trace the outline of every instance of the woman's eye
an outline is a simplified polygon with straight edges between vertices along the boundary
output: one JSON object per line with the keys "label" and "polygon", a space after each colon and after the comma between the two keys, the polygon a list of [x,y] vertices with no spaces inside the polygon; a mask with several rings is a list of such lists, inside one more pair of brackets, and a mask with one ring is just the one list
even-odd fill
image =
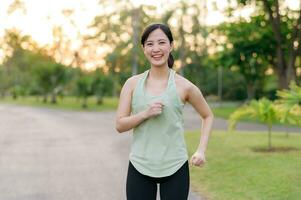
{"label": "woman's eye", "polygon": [[159,44],[165,44],[165,42],[159,42]]}
{"label": "woman's eye", "polygon": [[152,43],[148,43],[145,45],[149,46],[152,46]]}

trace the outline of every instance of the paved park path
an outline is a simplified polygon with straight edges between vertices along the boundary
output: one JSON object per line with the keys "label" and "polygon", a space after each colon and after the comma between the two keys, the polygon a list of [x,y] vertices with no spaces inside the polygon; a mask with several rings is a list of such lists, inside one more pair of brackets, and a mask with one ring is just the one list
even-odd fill
{"label": "paved park path", "polygon": [[[54,110],[43,108],[35,108],[23,106],[8,105],[0,104],[0,200],[125,200],[125,188],[126,174],[128,163],[128,156],[130,148],[131,136],[130,132],[122,134],[118,134],[115,130],[114,126],[115,122],[115,112],[79,112]],[[185,118],[185,126],[186,130],[196,129],[200,127],[198,117],[191,107],[186,106],[184,114]],[[214,129],[226,129],[226,124],[224,120],[217,119],[214,125]],[[260,129],[259,125],[246,123],[238,126],[238,128],[247,129]],[[192,191],[190,193],[189,200],[200,200],[197,194]]]}

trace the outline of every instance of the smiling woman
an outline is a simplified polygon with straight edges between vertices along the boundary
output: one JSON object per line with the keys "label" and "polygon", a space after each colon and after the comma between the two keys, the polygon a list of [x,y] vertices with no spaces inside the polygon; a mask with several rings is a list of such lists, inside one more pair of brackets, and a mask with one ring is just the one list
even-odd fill
{"label": "smiling woman", "polygon": [[[131,150],[129,157],[129,163],[126,187],[127,200],[155,200],[157,192],[157,184],[160,184],[160,193],[161,199],[170,200],[187,200],[190,180],[189,175],[189,163],[194,166],[202,166],[205,162],[205,153],[213,121],[213,115],[201,92],[196,86],[173,70],[173,59],[171,55],[173,48],[173,37],[170,29],[167,25],[157,23],[148,25],[143,32],[141,39],[144,54],[149,62],[150,69],[140,74],[131,77],[127,80],[122,88],[120,96],[116,119],[116,130],[121,133],[133,129],[133,140]],[[203,120],[202,137],[198,148],[189,161],[184,137],[183,118],[183,109],[186,102],[190,103],[195,109]]]}

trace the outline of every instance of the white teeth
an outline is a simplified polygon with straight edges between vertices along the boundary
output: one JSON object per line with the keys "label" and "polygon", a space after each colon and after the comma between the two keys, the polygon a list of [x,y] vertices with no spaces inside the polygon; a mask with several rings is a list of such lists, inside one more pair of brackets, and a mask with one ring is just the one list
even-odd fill
{"label": "white teeth", "polygon": [[159,56],[152,56],[155,58],[159,58],[163,56],[161,55]]}

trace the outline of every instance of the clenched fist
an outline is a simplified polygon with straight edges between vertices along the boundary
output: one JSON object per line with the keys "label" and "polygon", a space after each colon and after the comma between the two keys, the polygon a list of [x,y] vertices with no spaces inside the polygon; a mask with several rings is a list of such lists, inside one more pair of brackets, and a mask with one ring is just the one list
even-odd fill
{"label": "clenched fist", "polygon": [[204,152],[200,151],[196,151],[192,156],[190,160],[190,165],[193,166],[199,166],[199,167],[204,165],[206,161]]}
{"label": "clenched fist", "polygon": [[149,118],[157,116],[161,114],[163,110],[163,108],[164,106],[162,102],[154,102],[150,104],[149,105],[149,106],[145,112],[146,118]]}

